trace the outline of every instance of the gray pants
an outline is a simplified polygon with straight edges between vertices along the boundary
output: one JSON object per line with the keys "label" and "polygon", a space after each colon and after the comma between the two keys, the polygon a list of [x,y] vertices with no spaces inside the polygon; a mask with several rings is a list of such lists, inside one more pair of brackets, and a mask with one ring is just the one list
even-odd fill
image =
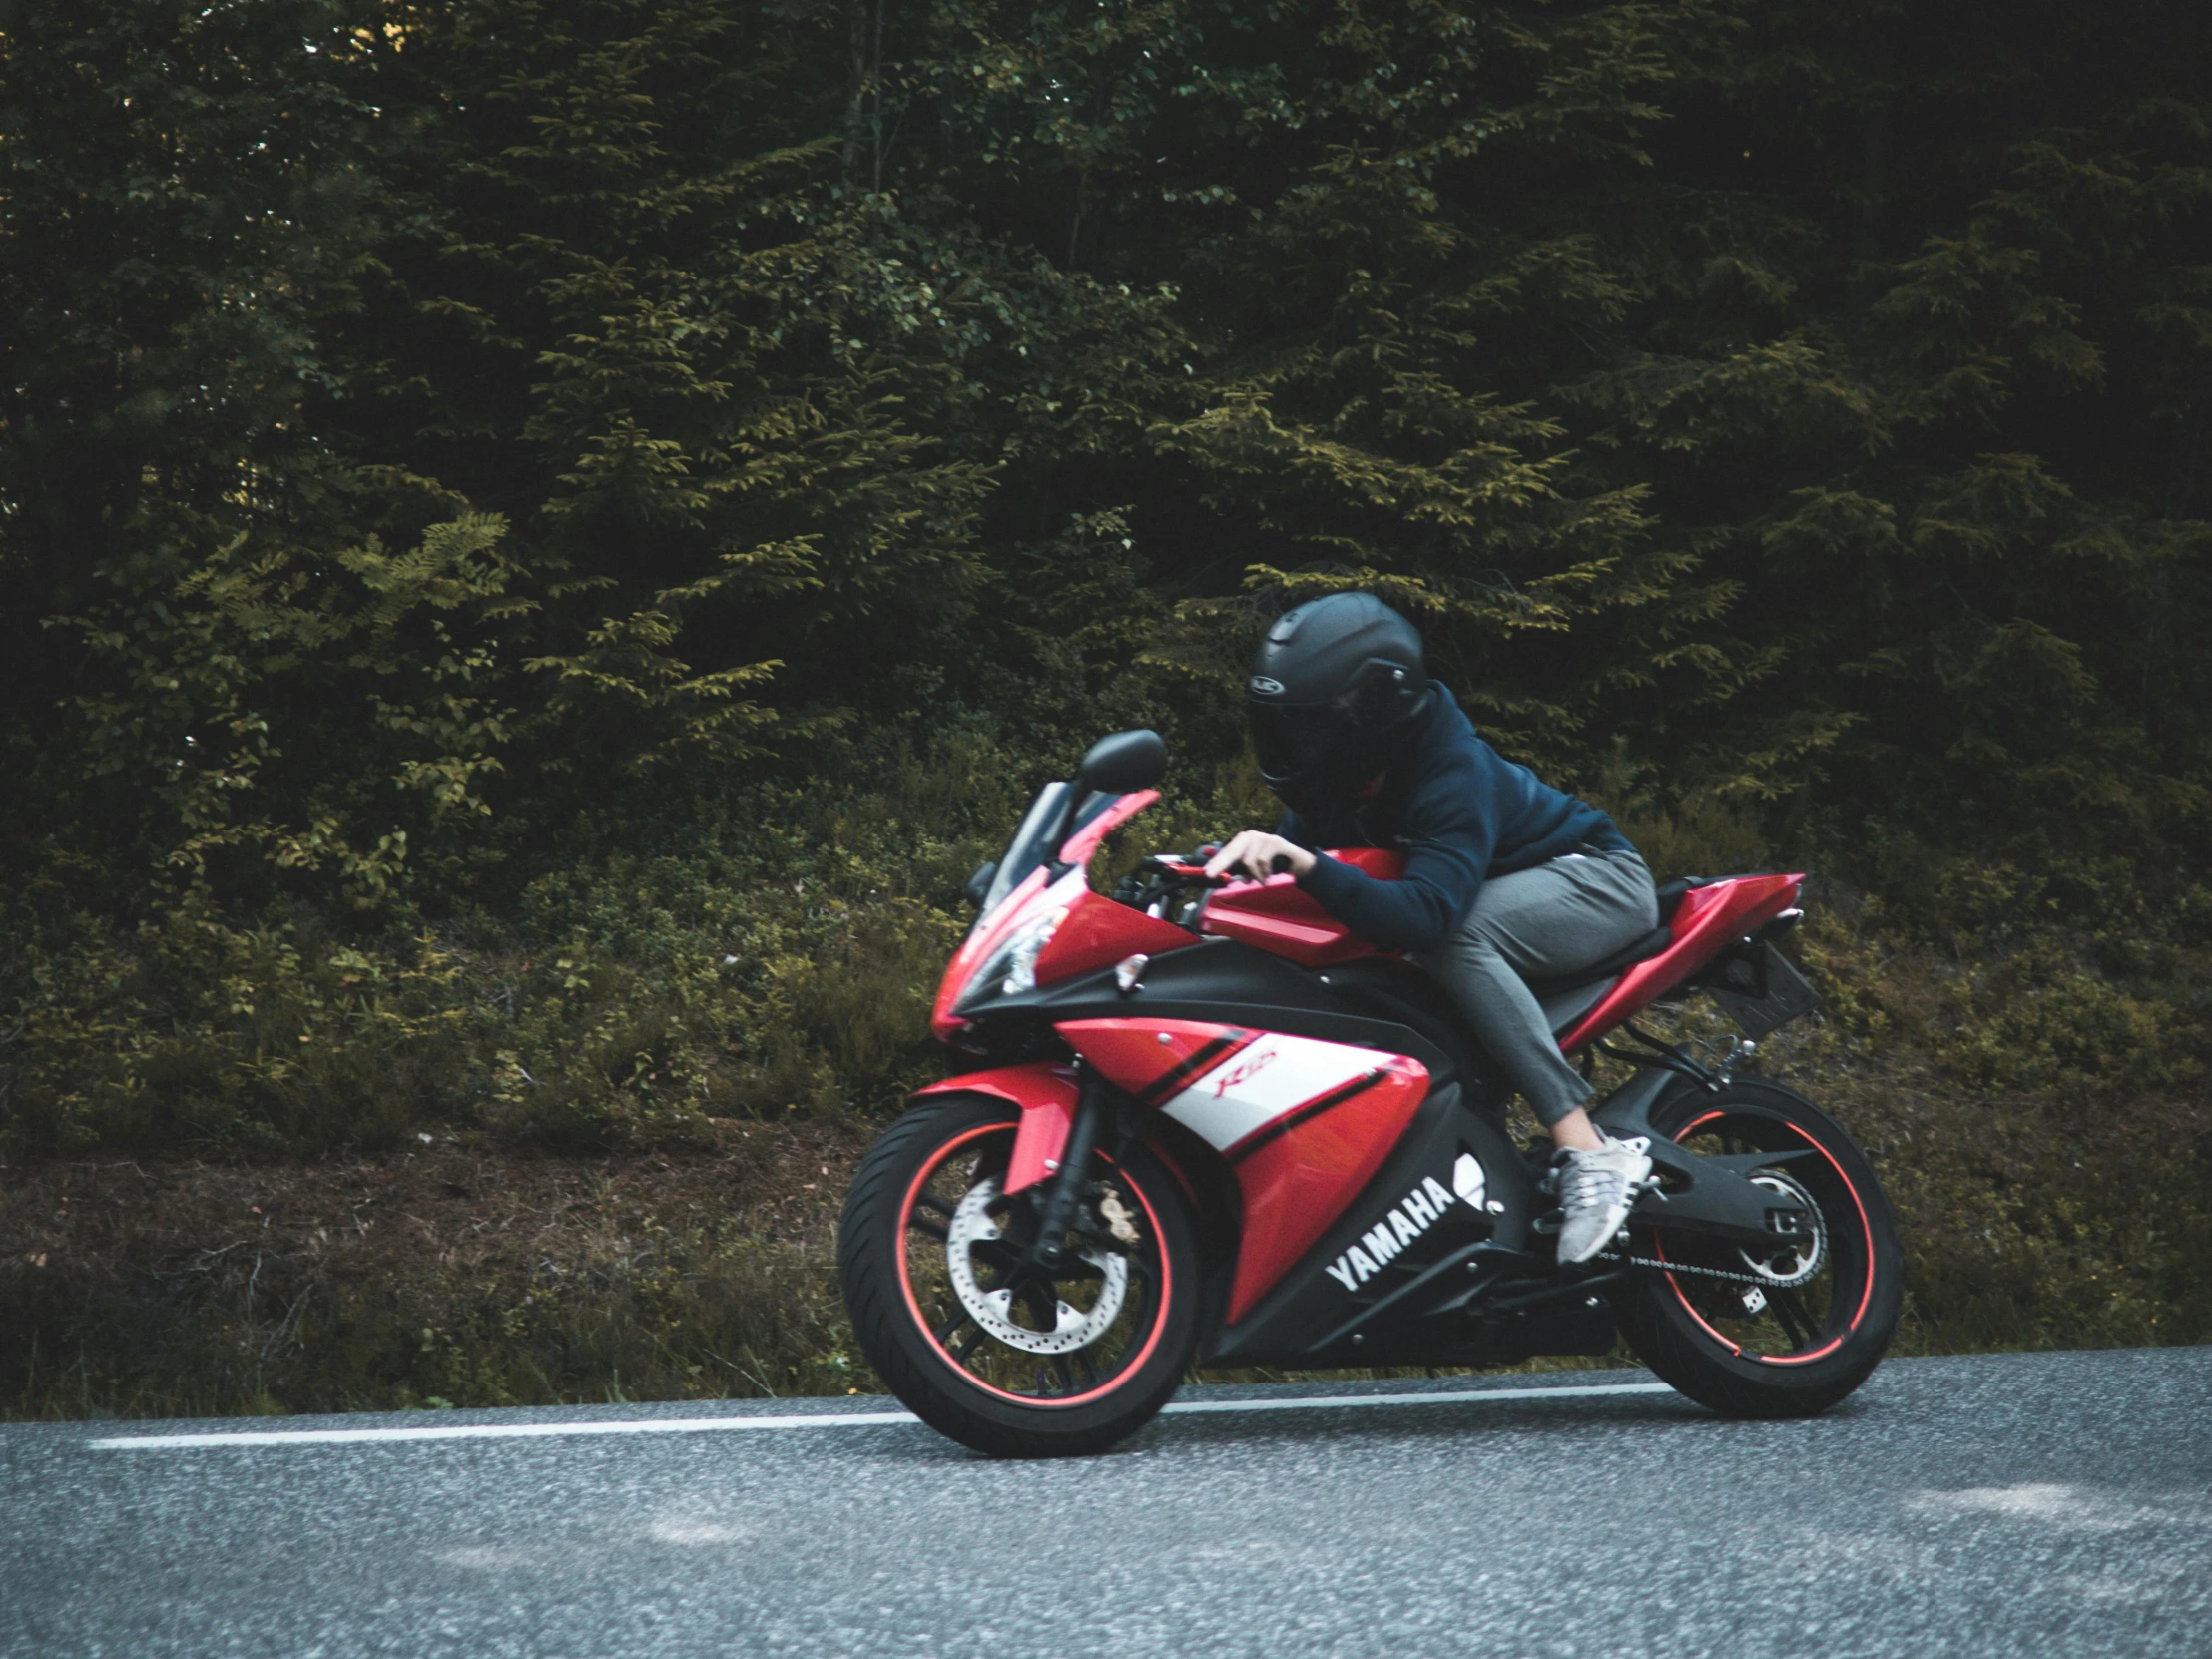
{"label": "gray pants", "polygon": [[1485,882],[1468,917],[1444,944],[1419,956],[1419,964],[1452,994],[1471,1029],[1547,1128],[1588,1099],[1592,1087],[1567,1063],[1526,980],[1563,976],[1625,948],[1659,925],[1653,877],[1634,851],[1571,854]]}

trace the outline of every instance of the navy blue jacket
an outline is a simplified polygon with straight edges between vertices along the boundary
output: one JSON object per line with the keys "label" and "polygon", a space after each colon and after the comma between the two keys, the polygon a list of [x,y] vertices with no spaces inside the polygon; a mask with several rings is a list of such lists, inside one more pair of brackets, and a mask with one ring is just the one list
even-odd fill
{"label": "navy blue jacket", "polygon": [[1631,846],[1604,812],[1542,783],[1525,767],[1507,762],[1480,738],[1447,690],[1437,685],[1426,711],[1389,751],[1382,786],[1373,798],[1344,802],[1310,818],[1286,811],[1276,832],[1306,848],[1383,846],[1406,854],[1399,880],[1380,881],[1325,855],[1299,883],[1355,934],[1382,948],[1419,951],[1440,945],[1466,917],[1487,877],[1525,869],[1586,845],[1609,851]]}

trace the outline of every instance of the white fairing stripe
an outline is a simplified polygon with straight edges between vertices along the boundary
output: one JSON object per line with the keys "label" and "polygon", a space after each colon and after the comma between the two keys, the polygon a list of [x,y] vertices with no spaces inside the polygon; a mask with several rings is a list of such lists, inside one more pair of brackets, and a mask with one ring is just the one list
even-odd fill
{"label": "white fairing stripe", "polygon": [[1239,1051],[1166,1103],[1162,1110],[1223,1151],[1281,1116],[1388,1062],[1379,1051],[1284,1034],[1269,1034]]}

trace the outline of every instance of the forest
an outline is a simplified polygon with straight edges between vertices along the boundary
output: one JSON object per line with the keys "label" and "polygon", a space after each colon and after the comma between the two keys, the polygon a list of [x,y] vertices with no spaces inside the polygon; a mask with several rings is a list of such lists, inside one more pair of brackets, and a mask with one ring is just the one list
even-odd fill
{"label": "forest", "polygon": [[1921,1350],[2212,1341],[2212,29],[2186,0],[0,0],[0,1411],[29,1416],[863,1388],[825,1266],[842,1169],[936,1062],[926,1001],[969,916],[960,888],[1037,788],[1107,730],[1156,726],[1174,759],[1153,844],[1184,844],[1273,817],[1244,739],[1240,669],[1268,618],[1329,590],[1380,592],[1423,627],[1433,667],[1496,747],[1612,811],[1662,874],[1813,870],[1803,961],[1829,1007],[1773,1053],[1873,1149],[1911,1230],[1907,1343]]}

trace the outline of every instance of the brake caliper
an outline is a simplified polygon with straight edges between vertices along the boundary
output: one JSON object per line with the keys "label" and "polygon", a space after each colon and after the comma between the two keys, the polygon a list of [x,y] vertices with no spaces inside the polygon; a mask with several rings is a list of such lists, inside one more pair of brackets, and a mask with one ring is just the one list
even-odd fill
{"label": "brake caliper", "polygon": [[1140,1242],[1134,1216],[1121,1201],[1117,1193],[1108,1188],[1099,1200],[1099,1211],[1107,1223],[1112,1237],[1121,1244],[1132,1245]]}

